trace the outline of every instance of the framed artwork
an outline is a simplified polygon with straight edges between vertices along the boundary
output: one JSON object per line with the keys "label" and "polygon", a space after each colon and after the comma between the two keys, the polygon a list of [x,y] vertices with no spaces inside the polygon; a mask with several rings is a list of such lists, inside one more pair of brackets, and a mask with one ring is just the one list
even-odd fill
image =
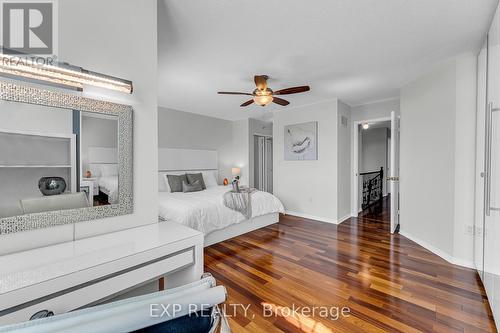
{"label": "framed artwork", "polygon": [[284,159],[288,161],[301,160],[318,160],[317,142],[318,122],[309,122],[305,123],[289,125],[284,127]]}

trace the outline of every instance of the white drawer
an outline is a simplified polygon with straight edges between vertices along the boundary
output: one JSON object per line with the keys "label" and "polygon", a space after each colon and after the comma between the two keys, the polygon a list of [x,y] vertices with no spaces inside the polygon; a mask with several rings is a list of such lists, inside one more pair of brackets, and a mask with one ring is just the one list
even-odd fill
{"label": "white drawer", "polygon": [[[17,307],[10,309],[15,311],[6,314],[0,317],[0,325],[24,321],[27,321],[35,313],[41,310],[50,310],[57,314],[64,313],[112,296],[138,285],[153,280],[162,276],[187,267],[194,264],[194,248],[187,249],[161,258],[155,259],[147,263],[143,264],[105,276],[101,277],[89,282],[69,288]],[[38,287],[43,288],[43,284]]]}

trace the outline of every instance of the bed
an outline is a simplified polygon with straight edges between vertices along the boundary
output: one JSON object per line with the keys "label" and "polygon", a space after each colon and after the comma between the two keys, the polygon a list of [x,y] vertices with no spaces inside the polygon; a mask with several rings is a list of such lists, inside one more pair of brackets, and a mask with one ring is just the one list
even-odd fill
{"label": "bed", "polygon": [[[173,221],[202,232],[206,235],[234,224],[240,223],[246,220],[245,216],[241,213],[226,207],[223,202],[223,194],[231,189],[227,186],[214,186],[202,191],[187,193],[178,192],[174,193],[166,192],[160,192],[159,199],[159,215],[162,220],[167,221]],[[274,196],[268,192],[257,191],[251,195],[252,209],[252,218],[254,218],[275,213],[284,213],[284,209],[282,203]]]}
{"label": "bed", "polygon": [[88,164],[88,168],[91,172],[93,178],[95,178],[98,185],[98,190],[108,196],[108,204],[116,204],[119,202],[118,171],[118,153],[117,148],[89,147],[88,150],[88,156],[86,161]]}
{"label": "bed", "polygon": [[120,201],[118,199],[119,194],[118,185],[118,177],[117,175],[115,176],[102,176],[97,178],[97,182],[99,186],[99,191],[107,195],[108,197],[108,202],[111,204],[116,204]]}
{"label": "bed", "polygon": [[[213,244],[278,222],[280,213],[284,213],[284,208],[280,200],[270,193],[258,191],[251,194],[252,216],[248,219],[241,213],[225,206],[223,202],[223,195],[232,187],[218,185],[217,152],[213,151],[199,151],[180,149],[160,149],[159,156],[159,220],[165,223],[179,223],[191,228],[202,232],[205,236],[205,247]],[[201,172],[208,189],[202,191],[186,193],[179,192],[171,193],[165,175],[170,174],[197,173]],[[192,168],[184,168],[188,165]]]}

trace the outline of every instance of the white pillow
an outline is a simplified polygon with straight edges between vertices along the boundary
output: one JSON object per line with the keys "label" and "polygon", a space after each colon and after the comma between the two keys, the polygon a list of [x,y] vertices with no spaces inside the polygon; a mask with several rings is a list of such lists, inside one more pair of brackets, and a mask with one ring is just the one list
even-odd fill
{"label": "white pillow", "polygon": [[105,165],[101,165],[101,176],[105,177],[112,176],[117,176],[118,174],[118,165],[116,164],[103,164]]}
{"label": "white pillow", "polygon": [[218,186],[218,183],[214,172],[204,172],[203,175],[204,181],[207,188],[211,187],[215,187]]}
{"label": "white pillow", "polygon": [[163,183],[165,187],[160,190],[160,191],[165,192],[171,192],[170,186],[168,180],[167,174],[162,174],[163,182]]}

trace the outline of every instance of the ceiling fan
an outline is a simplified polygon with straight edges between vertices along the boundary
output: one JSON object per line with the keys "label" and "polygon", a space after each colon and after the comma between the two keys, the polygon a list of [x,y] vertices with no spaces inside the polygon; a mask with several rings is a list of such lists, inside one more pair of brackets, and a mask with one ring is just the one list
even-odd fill
{"label": "ceiling fan", "polygon": [[241,107],[245,107],[255,102],[257,104],[261,106],[265,106],[273,102],[282,106],[285,106],[289,104],[289,102],[283,99],[275,96],[280,95],[285,95],[305,92],[310,90],[310,86],[302,86],[294,87],[283,89],[276,91],[271,90],[267,85],[267,81],[269,77],[266,75],[255,75],[254,78],[256,88],[253,93],[233,92],[218,92],[218,94],[241,95],[246,95],[253,96],[252,100],[247,101],[240,105]]}

